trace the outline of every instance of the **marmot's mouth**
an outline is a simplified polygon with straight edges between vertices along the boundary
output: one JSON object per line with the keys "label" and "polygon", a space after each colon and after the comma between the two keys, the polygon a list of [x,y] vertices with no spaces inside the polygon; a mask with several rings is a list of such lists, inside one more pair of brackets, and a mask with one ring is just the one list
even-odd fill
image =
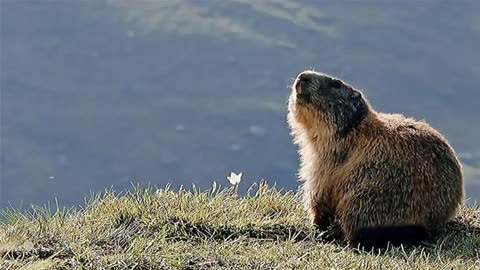
{"label": "marmot's mouth", "polygon": [[309,102],[310,98],[310,95],[309,95],[304,92],[303,92],[298,93],[297,91],[296,96],[297,102],[305,104],[305,103]]}
{"label": "marmot's mouth", "polygon": [[307,99],[308,97],[308,95],[304,93],[297,93],[297,95],[296,95],[298,99]]}

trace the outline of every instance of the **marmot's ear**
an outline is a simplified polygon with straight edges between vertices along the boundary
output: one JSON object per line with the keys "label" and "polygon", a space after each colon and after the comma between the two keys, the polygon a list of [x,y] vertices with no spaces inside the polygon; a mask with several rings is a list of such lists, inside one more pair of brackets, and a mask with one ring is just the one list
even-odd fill
{"label": "marmot's ear", "polygon": [[365,110],[364,102],[362,100],[362,95],[359,91],[355,90],[354,89],[350,97],[351,99],[351,103],[353,107],[354,112],[358,113],[360,111]]}

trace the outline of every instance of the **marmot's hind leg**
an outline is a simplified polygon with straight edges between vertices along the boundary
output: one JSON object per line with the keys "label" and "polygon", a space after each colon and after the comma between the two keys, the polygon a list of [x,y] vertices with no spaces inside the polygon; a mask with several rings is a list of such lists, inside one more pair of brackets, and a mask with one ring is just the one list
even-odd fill
{"label": "marmot's hind leg", "polygon": [[386,226],[369,227],[360,229],[353,233],[350,240],[350,244],[354,247],[362,248],[369,251],[375,248],[385,248],[388,246],[398,246],[403,245],[408,247],[413,246],[418,246],[431,238],[431,235],[427,228],[421,225],[384,225]]}

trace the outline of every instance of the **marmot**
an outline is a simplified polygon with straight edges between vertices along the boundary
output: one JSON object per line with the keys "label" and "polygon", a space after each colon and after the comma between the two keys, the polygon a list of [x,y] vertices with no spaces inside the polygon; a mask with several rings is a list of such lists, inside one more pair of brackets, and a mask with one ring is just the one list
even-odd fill
{"label": "marmot", "polygon": [[325,74],[313,71],[304,71],[298,75],[294,82],[288,104],[288,121],[294,143],[298,145],[300,158],[299,178],[303,181],[302,188],[305,206],[310,220],[322,228],[326,228],[333,219],[340,228],[344,236],[351,244],[368,248],[402,244],[418,245],[440,230],[456,213],[463,201],[463,179],[461,166],[454,151],[443,136],[423,121],[417,121],[399,114],[380,113],[375,111],[360,91],[341,80]]}

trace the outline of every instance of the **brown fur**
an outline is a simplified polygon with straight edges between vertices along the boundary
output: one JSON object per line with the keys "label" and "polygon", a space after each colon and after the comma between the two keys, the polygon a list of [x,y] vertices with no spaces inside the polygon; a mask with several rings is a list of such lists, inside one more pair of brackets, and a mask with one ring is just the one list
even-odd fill
{"label": "brown fur", "polygon": [[[336,220],[347,239],[351,240],[354,233],[362,228],[386,225],[421,225],[431,232],[441,229],[456,213],[463,200],[463,187],[461,166],[453,150],[444,137],[425,122],[407,118],[399,114],[388,114],[375,112],[360,92],[342,81],[321,73],[307,71],[300,74],[293,85],[288,107],[288,121],[294,142],[299,148],[300,162],[299,177],[303,182],[303,193],[306,210],[311,221],[324,228],[332,217]],[[346,113],[354,116],[343,117],[344,111],[337,108],[350,109],[351,101],[364,106],[364,110],[355,109]],[[306,102],[300,99],[296,92],[310,95]],[[330,86],[332,80],[341,83],[340,90]],[[357,125],[350,127],[349,119],[361,119]],[[310,77],[308,82],[301,83],[302,76]],[[361,115],[355,118],[358,111]]]}

